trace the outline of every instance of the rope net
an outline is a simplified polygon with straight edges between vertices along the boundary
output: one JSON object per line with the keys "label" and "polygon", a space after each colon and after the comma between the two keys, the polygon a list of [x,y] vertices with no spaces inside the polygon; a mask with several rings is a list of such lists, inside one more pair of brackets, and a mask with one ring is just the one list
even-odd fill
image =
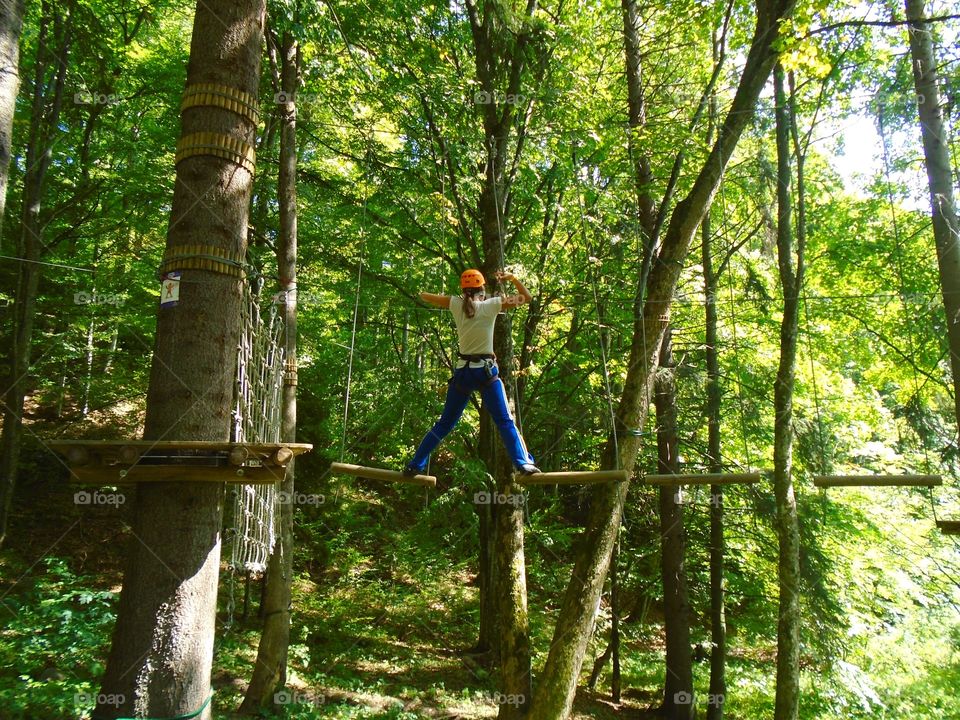
{"label": "rope net", "polygon": [[[284,363],[283,323],[275,302],[265,312],[261,307],[261,298],[252,292],[250,284],[245,281],[243,288],[240,341],[238,351],[235,400],[232,437],[233,442],[267,443],[280,441],[280,436]],[[233,485],[233,513],[225,537],[230,546],[230,564],[233,569],[258,574],[265,571],[277,534],[278,507],[280,498],[277,485],[245,485]]]}

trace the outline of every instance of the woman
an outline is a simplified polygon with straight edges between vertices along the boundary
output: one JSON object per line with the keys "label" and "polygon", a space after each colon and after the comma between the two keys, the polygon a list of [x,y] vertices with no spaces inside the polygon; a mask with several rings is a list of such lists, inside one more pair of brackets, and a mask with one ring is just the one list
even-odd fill
{"label": "woman", "polygon": [[487,408],[496,424],[517,472],[527,475],[540,472],[517,429],[509,410],[503,384],[499,377],[493,346],[494,325],[498,314],[502,309],[511,309],[532,301],[532,295],[513,274],[502,272],[495,274],[498,280],[512,282],[518,294],[505,297],[496,296],[486,299],[484,291],[485,280],[480,270],[470,269],[462,273],[460,284],[463,293],[461,297],[420,293],[421,299],[434,306],[450,310],[454,317],[458,333],[459,347],[457,367],[449,383],[444,407],[441,417],[423,439],[413,458],[403,470],[403,475],[410,476],[424,472],[431,453],[458,422],[474,389],[480,391]]}

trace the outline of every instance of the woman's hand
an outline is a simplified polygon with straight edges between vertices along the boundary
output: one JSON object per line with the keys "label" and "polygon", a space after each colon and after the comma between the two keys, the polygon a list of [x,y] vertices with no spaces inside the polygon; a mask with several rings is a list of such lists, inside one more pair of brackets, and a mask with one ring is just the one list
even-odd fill
{"label": "woman's hand", "polygon": [[499,271],[494,275],[498,281],[510,281],[518,294],[502,298],[502,308],[512,308],[532,301],[532,296],[520,281],[511,273],[503,271]]}

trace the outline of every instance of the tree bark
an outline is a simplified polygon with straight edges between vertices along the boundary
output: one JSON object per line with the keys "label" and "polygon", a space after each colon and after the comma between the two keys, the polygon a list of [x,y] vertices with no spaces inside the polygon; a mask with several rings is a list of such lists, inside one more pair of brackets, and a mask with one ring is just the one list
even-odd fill
{"label": "tree bark", "polygon": [[[220,551],[220,528],[224,493],[222,484],[187,481],[138,485],[131,540],[111,649],[95,715],[100,718],[177,716],[196,712],[201,720],[212,718],[210,685]],[[157,332],[148,393],[144,438],[223,441],[229,440],[239,326],[242,279],[212,271],[182,268],[179,305],[158,308]],[[184,158],[178,165],[166,248],[195,244],[212,245],[224,254],[245,256],[253,174],[234,162],[207,155]],[[186,84],[215,83],[258,95],[264,0],[204,0],[197,4]],[[256,128],[251,120],[222,108],[201,106],[185,109],[181,119],[181,137],[202,131],[224,134],[253,145]]]}
{"label": "tree bark", "polygon": [[[610,439],[604,455],[604,467],[633,470],[649,408],[654,373],[674,291],[693,236],[709,207],[728,161],[745,127],[750,123],[758,96],[766,83],[777,56],[773,48],[781,20],[791,15],[794,0],[759,0],[756,28],[734,100],[719,132],[719,137],[687,196],[673,209],[658,259],[651,270],[646,299],[635,325],[623,394],[616,413],[616,432],[623,434],[616,444]],[[529,712],[530,720],[561,720],[569,714],[600,595],[620,521],[629,483],[601,485],[593,490],[583,549],[578,555],[563,601],[546,663]]]}
{"label": "tree bark", "polygon": [[611,686],[611,698],[614,703],[619,703],[621,699],[621,674],[620,651],[620,614],[621,610],[619,592],[619,549],[620,545],[619,540],[614,546],[611,559],[610,580],[611,593],[610,597],[611,607],[611,624],[610,645],[612,661]]}
{"label": "tree bark", "polygon": [[779,606],[775,720],[797,720],[799,705],[800,607],[799,582],[799,530],[795,495],[792,479],[792,438],[793,398],[796,363],[800,292],[803,280],[803,237],[798,237],[795,250],[792,226],[791,171],[791,128],[793,123],[784,86],[785,73],[779,63],[774,71],[776,111],[778,228],[777,237],[779,270],[784,299],[784,306],[780,337],[780,359],[775,386],[774,485],[779,545],[778,575],[779,579]]}
{"label": "tree bark", "polygon": [[[665,678],[662,709],[666,720],[688,720],[694,711],[692,677],[692,661],[690,641],[690,611],[684,563],[685,546],[684,517],[680,486],[660,486],[659,491],[661,546],[661,575],[664,595],[665,661]],[[655,403],[657,423],[658,471],[661,475],[679,473],[676,388],[673,364],[671,334],[669,327],[664,336],[660,359],[660,367],[655,380]]]}
{"label": "tree bark", "polygon": [[[481,656],[480,662],[485,663],[496,648],[496,633],[495,620],[496,616],[493,578],[495,574],[494,563],[494,539],[493,504],[476,504],[476,511],[478,515],[478,590],[480,611],[478,637],[476,644],[470,649],[469,653]],[[487,485],[487,492],[492,494],[495,490],[495,486]],[[491,440],[495,437],[487,430],[486,437]],[[481,417],[481,427],[485,421]]]}
{"label": "tree bark", "polygon": [[950,362],[953,379],[956,419],[960,423],[960,307],[960,224],[954,199],[950,152],[938,85],[937,65],[931,33],[931,25],[923,22],[925,15],[925,0],[905,0],[913,73],[932,211],[932,224],[937,253],[944,305],[946,313],[950,351]]}
{"label": "tree bark", "polygon": [[3,395],[3,428],[0,437],[0,547],[5,539],[10,509],[18,471],[24,404],[31,361],[32,339],[36,299],[40,281],[43,227],[40,216],[47,174],[52,161],[52,152],[58,129],[72,35],[73,3],[62,9],[44,1],[42,8],[32,91],[30,127],[26,151],[21,224],[17,254],[20,258],[16,293],[13,305],[13,328],[9,359],[9,383]]}
{"label": "tree bark", "polygon": [[[504,265],[506,240],[510,217],[509,195],[512,184],[506,170],[515,113],[524,75],[529,29],[524,29],[514,36],[505,29],[496,4],[484,2],[480,8],[473,0],[467,0],[466,5],[473,40],[476,73],[481,91],[477,105],[483,126],[486,165],[478,201],[482,258],[475,257],[486,277]],[[480,447],[495,451],[482,457],[494,480],[497,498],[508,498],[511,502],[492,505],[493,534],[491,587],[495,619],[481,619],[481,626],[496,628],[501,695],[506,701],[499,704],[499,720],[522,718],[532,695],[531,664],[524,553],[522,489],[512,482],[512,470],[499,442],[493,443],[489,437],[481,437]],[[513,375],[514,357],[511,314],[507,312],[497,320],[494,337],[494,347],[504,388],[514,399],[514,411],[519,404]],[[521,22],[528,23],[536,12],[537,0],[527,0]],[[480,431],[490,434],[496,431],[492,423],[483,422]],[[521,152],[523,131],[518,130],[516,154]]]}
{"label": "tree bark", "polygon": [[2,233],[8,178],[9,165],[12,153],[12,137],[16,100],[19,90],[19,46],[23,20],[24,0],[3,0],[0,4],[0,237]]}
{"label": "tree bark", "polygon": [[525,571],[522,490],[512,482],[512,473],[502,467],[497,484],[498,497],[516,501],[496,506],[494,514],[496,524],[495,563],[495,592],[501,696],[498,716],[499,720],[512,720],[522,718],[532,695],[531,659]]}
{"label": "tree bark", "polygon": [[[722,720],[726,693],[725,665],[726,657],[724,566],[725,541],[724,530],[723,485],[712,485],[710,501],[710,625],[711,637],[710,678],[706,716],[708,720]],[[723,471],[721,439],[721,426],[722,394],[719,356],[717,303],[718,277],[713,268],[711,216],[709,212],[704,217],[702,225],[702,250],[701,255],[704,283],[705,314],[706,409],[708,428],[708,473],[718,473]],[[716,97],[710,97],[708,139],[712,139],[717,114]],[[718,55],[718,40],[714,38],[714,56]]]}
{"label": "tree bark", "polygon": [[[284,328],[286,370],[282,398],[281,441],[296,442],[297,382],[297,196],[296,173],[297,164],[296,109],[293,101],[299,85],[299,46],[288,30],[283,36],[280,52],[280,90],[289,101],[280,105],[280,156],[278,191],[280,221],[277,254],[280,288],[284,295]],[[254,714],[271,703],[275,690],[286,683],[286,665],[289,642],[293,560],[293,536],[295,483],[294,463],[291,459],[280,490],[291,501],[280,503],[279,530],[266,575],[262,611],[265,619],[252,677],[239,712]]]}
{"label": "tree bark", "polygon": [[[724,702],[726,698],[725,670],[726,648],[724,577],[724,554],[725,550],[723,496],[723,485],[712,485],[710,501],[710,620],[711,637],[710,679],[706,720],[722,720]],[[721,405],[720,369],[717,330],[717,278],[713,269],[711,224],[709,212],[702,222],[702,263],[704,280],[706,328],[705,332],[707,380],[708,470],[711,474],[722,472],[720,423]]]}
{"label": "tree bark", "polygon": [[657,209],[653,196],[653,174],[649,158],[639,142],[639,137],[646,123],[646,108],[643,91],[642,72],[642,59],[638,31],[639,20],[636,0],[622,0],[623,31],[625,54],[625,73],[628,95],[628,149],[634,165],[634,180],[643,251],[636,295],[638,307],[642,299],[654,255],[656,239],[654,235],[656,224]]}

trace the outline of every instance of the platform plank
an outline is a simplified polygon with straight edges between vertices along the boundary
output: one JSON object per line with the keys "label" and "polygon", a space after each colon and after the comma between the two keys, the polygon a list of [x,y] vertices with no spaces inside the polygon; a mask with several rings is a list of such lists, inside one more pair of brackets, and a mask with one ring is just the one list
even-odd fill
{"label": "platform plank", "polygon": [[49,446],[65,457],[71,473],[70,482],[83,484],[104,485],[131,484],[141,482],[221,482],[245,484],[273,484],[282,481],[291,458],[313,449],[308,443],[265,443],[159,440],[116,440],[62,439],[49,442]]}
{"label": "platform plank", "polygon": [[425,486],[436,486],[436,477],[434,476],[420,474],[412,476],[405,476],[401,472],[352,464],[335,462],[331,464],[331,473],[345,474],[363,478]]}
{"label": "platform plank", "polygon": [[612,482],[623,482],[629,479],[629,473],[624,470],[607,470],[605,471],[568,471],[544,472],[528,475],[515,475],[515,482],[521,486],[534,485],[563,484],[594,484]]}
{"label": "platform plank", "polygon": [[304,443],[263,443],[224,441],[130,440],[72,440],[54,440],[47,443],[50,447],[67,456],[78,451],[85,451],[88,457],[124,462],[126,454],[141,455],[148,453],[155,456],[164,452],[191,451],[228,452],[239,449],[245,449],[249,454],[264,458],[272,458],[279,450],[287,450],[295,456],[312,450],[312,444]]}
{"label": "platform plank", "polygon": [[201,482],[247,484],[275,484],[282,481],[286,471],[284,467],[267,465],[256,467],[202,466],[168,465],[135,465],[128,467],[116,465],[71,466],[70,483],[89,485],[115,485],[134,484],[144,482]]}
{"label": "platform plank", "polygon": [[905,474],[903,475],[822,475],[814,476],[814,486],[819,487],[844,487],[867,486],[942,486],[942,477],[938,475],[917,475]]}
{"label": "platform plank", "polygon": [[652,485],[720,485],[743,484],[755,484],[761,480],[761,473],[713,473],[691,474],[652,474],[642,477],[643,484]]}

